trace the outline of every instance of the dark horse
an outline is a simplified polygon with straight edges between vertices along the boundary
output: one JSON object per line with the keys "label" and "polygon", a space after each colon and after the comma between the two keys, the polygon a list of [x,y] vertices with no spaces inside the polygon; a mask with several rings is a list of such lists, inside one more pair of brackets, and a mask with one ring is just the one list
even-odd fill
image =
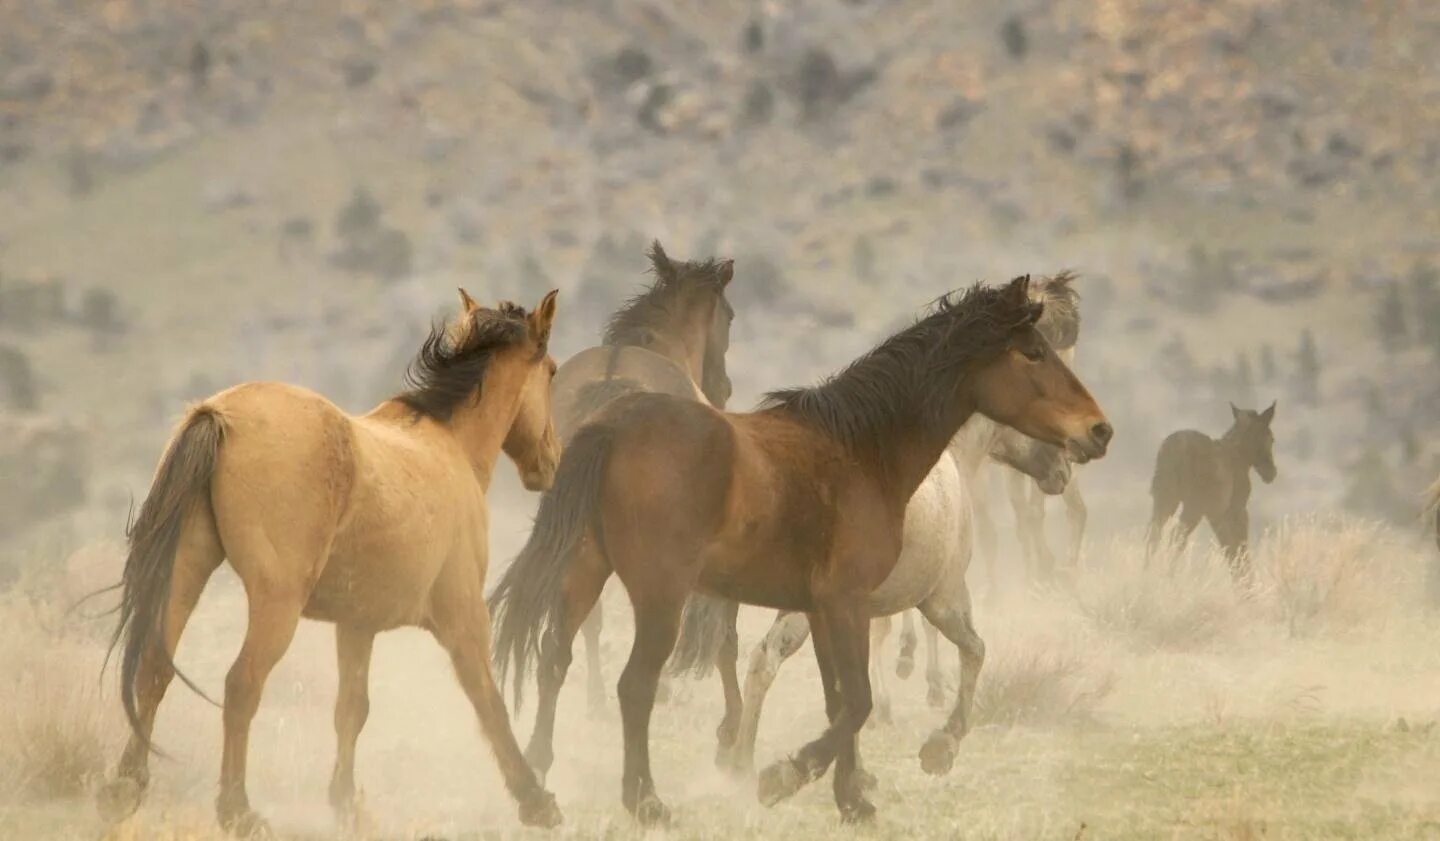
{"label": "dark horse", "polygon": [[[733,260],[672,261],[657,240],[648,254],[656,281],[618,310],[607,324],[601,345],[578,352],[559,367],[552,386],[552,402],[557,432],[562,442],[568,443],[582,424],[611,401],[627,393],[652,392],[705,401],[719,409],[724,409],[732,391],[725,363],[734,313],[724,294],[733,277]],[[599,637],[603,626],[603,604],[597,603],[582,627],[586,643],[588,703],[592,715],[598,714],[606,703],[601,674]],[[733,656],[722,669],[727,707],[738,719],[739,689]]]}
{"label": "dark horse", "polygon": [[517,704],[524,676],[537,652],[540,699],[534,741],[552,742],[556,700],[570,661],[572,640],[612,571],[626,586],[636,619],[633,649],[618,684],[624,734],[623,804],[643,823],[665,822],[670,814],[657,795],[650,770],[648,729],[660,673],[675,644],[686,598],[696,588],[734,601],[809,614],[830,724],[819,737],[761,774],[757,791],[762,804],[777,803],[836,764],[834,798],[846,820],[873,815],[856,771],[857,734],[871,711],[868,595],[890,575],[899,555],[906,504],[966,420],[976,411],[1037,439],[1065,448],[1080,462],[1103,455],[1113,432],[1096,402],[1034,328],[1044,306],[1029,300],[1027,276],[999,288],[977,287],[960,297],[944,296],[927,316],[892,337],[821,386],[772,393],[755,413],[726,414],[698,402],[648,393],[620,398],[579,431],[565,451],[553,490],[543,496],[532,536],[495,591],[496,655],[502,674],[513,667]]}
{"label": "dark horse", "polygon": [[1154,554],[1166,523],[1180,508],[1180,524],[1175,538],[1182,547],[1202,518],[1208,520],[1237,580],[1249,575],[1248,537],[1249,521],[1247,506],[1251,491],[1249,471],[1253,468],[1265,483],[1271,483],[1276,477],[1271,426],[1276,407],[1274,403],[1262,412],[1231,407],[1234,420],[1232,426],[1218,441],[1194,429],[1174,432],[1161,443],[1152,484],[1153,509],[1148,535],[1148,554]]}

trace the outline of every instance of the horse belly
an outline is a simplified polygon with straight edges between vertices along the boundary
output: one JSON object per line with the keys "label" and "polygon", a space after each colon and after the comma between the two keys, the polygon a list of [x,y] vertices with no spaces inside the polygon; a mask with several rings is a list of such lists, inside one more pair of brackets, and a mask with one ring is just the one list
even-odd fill
{"label": "horse belly", "polygon": [[424,623],[429,594],[440,571],[442,553],[418,545],[394,546],[370,543],[337,547],[316,583],[305,609],[306,617],[338,623],[353,624],[380,630]]}

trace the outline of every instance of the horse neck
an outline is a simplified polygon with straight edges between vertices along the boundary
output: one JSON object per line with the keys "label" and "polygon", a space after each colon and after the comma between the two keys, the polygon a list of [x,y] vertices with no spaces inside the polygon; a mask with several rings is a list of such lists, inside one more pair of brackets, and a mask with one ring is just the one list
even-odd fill
{"label": "horse neck", "polygon": [[655,341],[646,348],[663,356],[686,372],[697,386],[702,381],[707,343],[707,334],[703,325],[688,312],[673,318],[664,326],[654,331]]}
{"label": "horse neck", "polygon": [[893,489],[903,500],[908,500],[941,458],[965,425],[975,414],[975,407],[972,400],[951,408],[942,421],[932,424],[917,423],[910,429],[900,430],[892,449],[886,454],[883,471]]}
{"label": "horse neck", "polygon": [[1000,428],[997,423],[982,415],[975,413],[964,423],[948,445],[948,450],[954,455],[963,477],[969,478],[974,475],[988,455]]}
{"label": "horse neck", "polygon": [[450,432],[460,444],[483,487],[488,490],[493,473],[505,440],[519,412],[519,400],[524,375],[496,361],[490,365],[482,381],[479,400],[463,402],[456,410],[447,425]]}
{"label": "horse neck", "polygon": [[1244,443],[1236,427],[1232,427],[1217,443],[1223,459],[1236,470],[1237,475],[1245,475],[1253,465],[1252,460],[1243,445]]}

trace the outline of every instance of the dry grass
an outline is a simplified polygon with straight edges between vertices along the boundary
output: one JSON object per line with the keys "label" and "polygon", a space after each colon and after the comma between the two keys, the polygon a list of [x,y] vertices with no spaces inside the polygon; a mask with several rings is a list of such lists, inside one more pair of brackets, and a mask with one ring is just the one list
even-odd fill
{"label": "dry grass", "polygon": [[1287,519],[1262,539],[1255,554],[1258,587],[1275,617],[1293,637],[1372,624],[1416,609],[1423,586],[1424,556],[1405,545],[1381,523],[1342,517],[1302,516]]}
{"label": "dry grass", "polygon": [[0,786],[11,792],[41,799],[83,795],[101,778],[117,741],[117,729],[102,703],[98,653],[93,641],[60,631],[61,611],[28,598],[10,597],[0,604],[0,672],[6,679],[0,689]]}
{"label": "dry grass", "polygon": [[1240,621],[1243,607],[1223,557],[1218,552],[1193,549],[1182,553],[1162,548],[1148,564],[1143,540],[1135,536],[1116,539],[1093,556],[1106,559],[1103,566],[1086,566],[1075,583],[1076,599],[1080,610],[1098,627],[1144,649],[1191,650],[1206,647],[1230,635]]}
{"label": "dry grass", "polygon": [[1006,647],[988,658],[976,692],[974,715],[977,724],[1009,726],[1020,725],[1050,726],[1092,723],[1097,708],[1114,687],[1113,673],[1095,662],[1095,655],[1081,652],[1059,640],[1046,638],[1029,640],[1017,647]]}

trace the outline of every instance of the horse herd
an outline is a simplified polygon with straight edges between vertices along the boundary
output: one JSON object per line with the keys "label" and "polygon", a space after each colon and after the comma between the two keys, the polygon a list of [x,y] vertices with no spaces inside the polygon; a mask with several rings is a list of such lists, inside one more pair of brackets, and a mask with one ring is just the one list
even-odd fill
{"label": "horse herd", "polygon": [[[225,679],[218,821],[240,836],[267,832],[245,791],[248,736],[266,678],[287,649],[301,616],[335,623],[339,677],[330,801],[342,820],[355,812],[355,746],[368,714],[369,663],[375,634],[402,626],[425,627],[448,652],[526,825],[555,826],[562,816],[543,779],[552,764],[556,706],[579,632],[588,640],[591,705],[601,704],[597,599],[612,574],[622,581],[634,611],[634,644],[617,685],[624,739],[622,801],[640,823],[665,823],[670,816],[652,777],[648,728],[664,670],[719,670],[725,699],[717,761],[730,770],[750,772],[763,697],[780,663],[812,637],[829,725],[794,754],[760,771],[757,797],[773,805],[833,768],[834,798],[845,821],[874,815],[856,736],[872,712],[889,715],[884,676],[870,655],[890,630],[890,615],[914,608],[959,651],[961,679],[950,713],[919,750],[926,772],[946,773],[966,732],[985,647],[974,626],[966,575],[974,545],[994,539],[976,476],[988,462],[1013,467],[1012,496],[1023,524],[1043,515],[1043,494],[1065,494],[1072,527],[1071,560],[1078,553],[1085,514],[1071,468],[1105,455],[1114,430],[1069,364],[1080,326],[1073,274],[1023,278],[943,296],[920,318],[818,386],[771,392],[754,412],[728,413],[731,261],[676,262],[656,242],[650,254],[655,281],[612,317],[602,343],[557,366],[548,351],[557,293],[548,293],[531,313],[509,302],[483,308],[462,290],[460,317],[433,329],[413,362],[405,391],[362,416],[350,416],[313,391],[276,383],[246,383],[211,396],[190,409],[169,443],[129,537],[118,623],[122,705],[133,730],[112,779],[99,793],[101,813],[114,822],[136,811],[147,787],[156,709],[177,671],[171,658],[212,571],[227,559],[246,588],[249,614],[244,643]],[[1243,577],[1250,468],[1273,480],[1271,407],[1263,412],[1235,409],[1235,428],[1218,442],[1191,431],[1167,438],[1156,466],[1153,534],[1179,509],[1183,536],[1205,517]],[[502,451],[516,464],[527,490],[543,491],[532,536],[487,600],[487,489]],[[753,658],[744,690],[739,686],[736,617],[741,603],[780,611]],[[499,689],[512,678],[517,706],[532,671],[539,690],[534,731],[522,753]],[[1049,568],[1048,548],[1032,542],[1024,549],[1033,569]],[[931,645],[931,701],[944,699]],[[902,641],[902,672],[915,649],[913,628]]]}

